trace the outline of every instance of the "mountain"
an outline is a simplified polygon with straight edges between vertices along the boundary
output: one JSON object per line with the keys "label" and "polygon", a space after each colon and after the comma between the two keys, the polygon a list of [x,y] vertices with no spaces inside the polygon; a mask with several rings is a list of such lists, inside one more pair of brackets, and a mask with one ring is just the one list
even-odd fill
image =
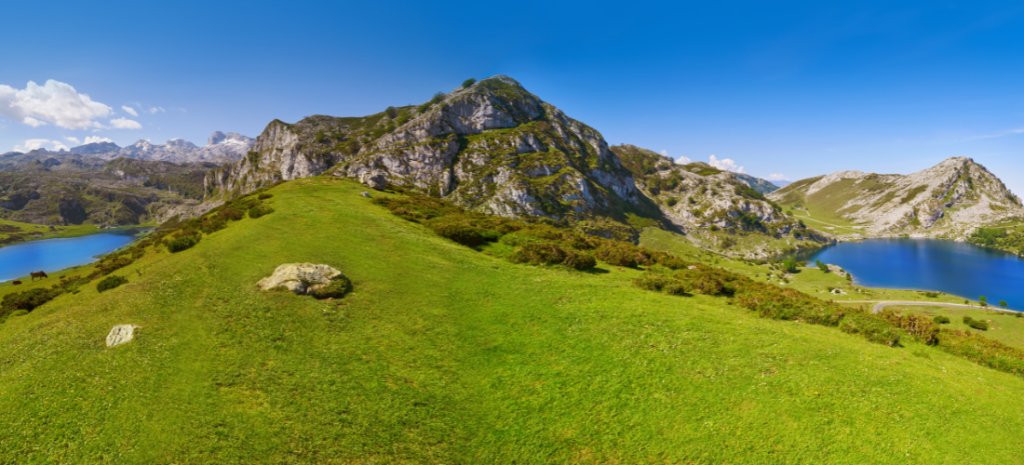
{"label": "mountain", "polygon": [[966,239],[977,227],[998,222],[1024,214],[1021,202],[994,174],[970,158],[954,157],[943,161],[935,166],[909,175],[878,174],[855,171],[844,171],[798,181],[767,196],[773,200],[799,214],[814,225],[839,235],[853,238],[903,235]]}
{"label": "mountain", "polygon": [[[770,201],[751,184],[765,186],[757,178],[721,170],[701,162],[679,165],[670,158],[650,150],[631,145],[620,145],[611,148],[631,173],[639,188],[658,205],[661,211],[671,223],[702,246],[739,254],[747,258],[764,259],[778,254],[780,249],[787,250],[818,247],[825,240]],[[758,240],[752,250],[737,250],[737,234],[752,234],[783,240],[786,244],[772,244],[766,240]]]}
{"label": "mountain", "polygon": [[[783,250],[808,246],[800,241],[821,239],[766,200],[760,193],[774,187],[764,180],[725,172],[697,162],[682,169],[654,153],[627,145],[611,149],[598,131],[568,116],[504,75],[478,81],[421,105],[396,108],[365,117],[311,116],[291,125],[277,120],[267,125],[244,160],[211,173],[205,182],[208,196],[228,198],[283,181],[329,173],[336,176],[357,179],[371,187],[415,189],[479,212],[509,217],[540,217],[558,220],[610,219],[635,229],[658,224],[683,230],[703,245],[754,258],[767,258]],[[737,246],[736,238],[723,238],[718,230],[763,235],[783,241],[766,246]],[[638,165],[650,166],[664,176],[684,182],[663,192],[637,179],[651,175]]]}
{"label": "mountain", "polygon": [[746,174],[740,173],[732,173],[736,179],[746,184],[761,194],[766,194],[778,190],[781,186],[774,182]]}
{"label": "mountain", "polygon": [[161,221],[171,211],[182,206],[198,204],[202,196],[202,182],[206,172],[217,165],[211,164],[185,164],[121,158],[108,161],[94,155],[37,150],[24,154],[15,152],[0,156],[0,219],[29,223],[52,225],[94,224],[105,226],[138,224],[148,221]]}
{"label": "mountain", "polygon": [[442,95],[418,107],[391,108],[374,116],[347,118],[312,116],[292,125],[273,120],[257,139],[249,155],[235,165],[215,173],[208,181],[208,192],[246,192],[280,181],[316,175],[329,171],[334,175],[355,178],[375,187],[391,186],[418,189],[480,211],[504,216],[587,217],[601,214],[622,216],[623,211],[644,208],[644,201],[630,175],[611,152],[601,134],[525,90],[516,80],[500,75]]}
{"label": "mountain", "polygon": [[223,164],[237,162],[246,154],[254,143],[254,139],[237,133],[226,133],[217,130],[208,137],[208,144],[201,147],[191,142],[180,139],[172,139],[163,144],[155,144],[147,140],[141,140],[123,148],[112,142],[97,142],[71,148],[68,152],[77,155],[87,155],[106,160],[112,160],[118,158],[128,158],[153,161],[163,161],[175,163],[210,163]]}

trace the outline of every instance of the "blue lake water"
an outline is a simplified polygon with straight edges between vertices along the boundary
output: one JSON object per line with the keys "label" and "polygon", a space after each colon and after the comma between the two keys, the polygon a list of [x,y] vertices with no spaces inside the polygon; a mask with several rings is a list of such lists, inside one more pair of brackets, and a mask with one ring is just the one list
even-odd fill
{"label": "blue lake water", "polygon": [[118,231],[114,232],[100,233],[77,237],[41,240],[0,247],[0,282],[25,276],[31,272],[40,270],[51,272],[92,262],[99,256],[123,247],[133,241],[139,231]]}
{"label": "blue lake water", "polygon": [[841,266],[852,273],[857,284],[873,287],[936,290],[973,299],[984,295],[992,305],[1004,299],[1013,309],[1024,309],[1024,259],[1009,254],[954,241],[906,239],[877,239],[858,242],[842,243],[826,248],[811,256],[811,262],[817,260]]}

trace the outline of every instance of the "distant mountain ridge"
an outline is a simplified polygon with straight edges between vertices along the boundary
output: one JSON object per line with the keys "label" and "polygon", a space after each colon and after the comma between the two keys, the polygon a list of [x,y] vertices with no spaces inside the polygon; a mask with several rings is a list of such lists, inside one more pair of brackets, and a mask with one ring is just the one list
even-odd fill
{"label": "distant mountain ridge", "polygon": [[[181,164],[194,163],[209,163],[224,164],[238,161],[247,153],[254,143],[254,139],[237,133],[226,133],[217,130],[208,137],[207,145],[201,147],[182,139],[172,139],[163,144],[155,144],[147,140],[140,140],[123,148],[112,142],[95,142],[71,148],[66,153],[95,157],[104,160],[112,160],[118,158],[125,158],[155,161],[164,161]],[[2,155],[10,160],[18,151]],[[45,151],[52,155],[58,155],[62,151]]]}
{"label": "distant mountain ridge", "polygon": [[999,178],[971,158],[955,157],[944,160],[935,166],[907,175],[865,173],[860,171],[842,171],[823,176],[797,181],[767,196],[771,199],[789,208],[807,210],[813,217],[816,210],[819,217],[832,213],[837,218],[861,232],[847,235],[867,237],[906,235],[922,237],[941,237],[961,240],[967,238],[975,228],[1024,215],[1024,208],[1020,199],[1010,191]]}

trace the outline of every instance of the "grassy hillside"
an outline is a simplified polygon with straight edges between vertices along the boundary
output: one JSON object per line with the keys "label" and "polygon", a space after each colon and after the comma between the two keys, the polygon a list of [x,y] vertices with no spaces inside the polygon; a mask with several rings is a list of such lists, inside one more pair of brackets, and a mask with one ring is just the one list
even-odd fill
{"label": "grassy hillside", "polygon": [[[272,215],[238,221],[179,254],[151,253],[115,274],[128,277],[130,283],[99,295],[91,284],[0,326],[0,463],[731,463],[735,464],[1012,463],[1019,460],[1018,430],[1024,427],[1024,380],[909,341],[904,348],[890,348],[826,327],[762,319],[715,296],[677,297],[640,290],[631,283],[641,272],[603,264],[593,273],[513,264],[442,239],[421,226],[398,218],[358,194],[364,189],[353,182],[311,178],[273,188]],[[257,290],[255,283],[283,262],[330,263],[351,277],[355,291],[337,302]],[[109,327],[123,322],[142,326],[137,341],[112,350],[103,345]]]}
{"label": "grassy hillside", "polygon": [[59,237],[70,237],[84,235],[99,232],[100,228],[98,226],[90,224],[62,226],[52,226],[37,224],[19,222],[8,220],[0,219],[0,245],[5,245],[30,240]]}

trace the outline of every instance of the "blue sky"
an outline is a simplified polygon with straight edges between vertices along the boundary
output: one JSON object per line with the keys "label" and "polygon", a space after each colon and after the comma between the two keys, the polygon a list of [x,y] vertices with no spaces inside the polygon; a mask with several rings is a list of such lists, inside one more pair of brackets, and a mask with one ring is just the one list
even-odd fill
{"label": "blue sky", "polygon": [[213,129],[256,135],[274,117],[293,122],[308,114],[363,115],[394,105],[420,103],[439,90],[453,89],[465,78],[507,73],[530,90],[602,132],[610,143],[630,143],[697,160],[730,159],[750,174],[796,179],[841,169],[911,173],[955,154],[974,157],[1002,177],[1019,194],[1024,188],[1024,7],[1010,2],[640,2],[344,2],[53,2],[43,8],[28,1],[5,5],[0,37],[0,151],[53,140],[70,146],[87,138],[110,138],[122,145],[144,138],[159,142],[176,136],[202,143]]}

